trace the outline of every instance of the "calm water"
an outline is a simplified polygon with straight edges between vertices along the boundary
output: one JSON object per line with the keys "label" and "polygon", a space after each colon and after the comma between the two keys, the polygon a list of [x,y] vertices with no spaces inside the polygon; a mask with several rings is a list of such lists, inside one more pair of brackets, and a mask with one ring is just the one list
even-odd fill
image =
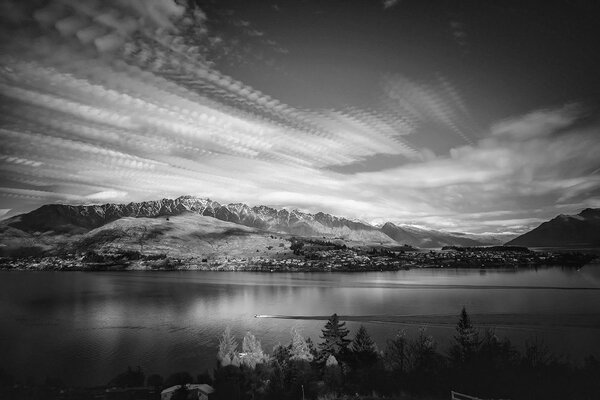
{"label": "calm water", "polygon": [[[580,269],[498,270],[484,272],[469,270],[420,270],[374,273],[305,273],[285,274],[206,272],[136,272],[114,273],[52,272],[0,272],[0,350],[2,367],[21,378],[31,376],[40,381],[46,376],[61,377],[65,382],[76,385],[103,384],[129,365],[143,367],[146,373],[167,374],[185,369],[194,374],[213,367],[219,334],[228,324],[240,339],[250,329],[262,342],[264,348],[270,352],[274,343],[288,343],[290,328],[296,327],[316,341],[325,321],[313,319],[292,319],[293,316],[316,317],[335,313],[347,316],[352,334],[362,320],[382,348],[398,329],[406,329],[409,335],[414,335],[419,325],[426,324],[443,350],[447,346],[454,331],[455,316],[464,304],[477,322],[495,327],[499,336],[509,336],[517,345],[534,336],[543,337],[555,352],[577,359],[589,354],[600,355],[600,265]],[[255,314],[283,315],[291,318],[254,318]]]}

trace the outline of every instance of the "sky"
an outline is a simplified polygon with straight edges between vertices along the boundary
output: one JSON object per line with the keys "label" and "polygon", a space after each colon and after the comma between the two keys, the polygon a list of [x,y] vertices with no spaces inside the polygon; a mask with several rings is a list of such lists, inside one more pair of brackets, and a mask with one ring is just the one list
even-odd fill
{"label": "sky", "polygon": [[234,202],[326,212],[379,225],[388,221],[445,230],[478,233],[521,233],[556,215],[577,213],[588,207],[600,207],[600,54],[597,49],[599,7],[591,0],[549,1],[540,6],[526,1],[314,0],[207,1],[147,0],[97,1],[93,0],[7,1],[0,4],[0,219],[27,212],[47,203],[87,204],[140,201],[194,195],[226,203]]}

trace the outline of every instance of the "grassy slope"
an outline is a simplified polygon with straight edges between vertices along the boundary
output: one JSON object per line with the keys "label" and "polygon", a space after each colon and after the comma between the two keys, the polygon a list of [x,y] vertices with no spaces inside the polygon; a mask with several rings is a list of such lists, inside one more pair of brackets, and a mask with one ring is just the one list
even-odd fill
{"label": "grassy slope", "polygon": [[216,259],[222,257],[248,257],[267,256],[274,258],[290,255],[289,246],[290,242],[285,240],[286,235],[270,233],[213,218],[190,213],[168,218],[123,218],[93,230],[83,236],[74,246],[78,251],[93,250],[102,253],[107,253],[131,250],[140,252],[146,255],[165,254],[174,258],[203,258]]}

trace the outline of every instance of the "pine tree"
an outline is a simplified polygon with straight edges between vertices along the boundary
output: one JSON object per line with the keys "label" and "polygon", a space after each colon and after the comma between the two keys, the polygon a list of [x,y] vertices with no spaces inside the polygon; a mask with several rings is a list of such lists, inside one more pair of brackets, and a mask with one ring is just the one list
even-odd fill
{"label": "pine tree", "polygon": [[290,357],[290,346],[286,346],[279,344],[278,344],[273,347],[273,351],[272,353],[273,359],[281,365],[286,366],[289,361]]}
{"label": "pine tree", "polygon": [[311,353],[313,360],[317,358],[318,356],[318,350],[314,343],[310,337],[307,337],[306,339],[306,343],[310,353]]}
{"label": "pine tree", "polygon": [[454,337],[457,342],[461,343],[466,341],[471,342],[478,336],[477,332],[474,328],[465,307],[463,307],[456,327],[457,335]]}
{"label": "pine tree", "polygon": [[377,351],[376,345],[367,331],[365,327],[361,325],[358,330],[354,339],[351,346],[354,353],[376,353]]}
{"label": "pine tree", "polygon": [[333,314],[329,319],[322,331],[322,335],[320,338],[324,340],[323,342],[319,344],[319,360],[324,363],[331,354],[338,360],[345,355],[347,349],[350,342],[346,337],[349,333],[348,329],[345,328],[345,322],[340,322],[337,314]]}
{"label": "pine tree", "polygon": [[376,344],[368,333],[365,327],[361,325],[358,330],[352,343],[351,347],[355,368],[369,367],[377,361],[378,357],[378,352]]}
{"label": "pine tree", "polygon": [[368,333],[365,327],[361,325],[358,330],[350,347],[351,351],[349,355],[349,365],[351,368],[349,376],[350,381],[349,384],[353,391],[360,393],[367,393],[377,378],[375,372],[376,368],[374,368],[378,360],[378,354],[376,345]]}
{"label": "pine tree", "polygon": [[396,337],[392,340],[388,340],[385,356],[386,367],[391,370],[401,374],[405,372],[408,366],[408,341],[406,337],[406,332],[403,330],[397,333]]}
{"label": "pine tree", "polygon": [[473,326],[470,318],[465,308],[463,306],[456,328],[457,334],[453,337],[456,343],[451,350],[451,355],[455,362],[460,363],[468,362],[476,351],[480,343],[478,331]]}
{"label": "pine tree", "polygon": [[432,336],[428,335],[427,334],[425,327],[419,328],[417,337],[409,344],[409,348],[410,360],[412,365],[412,369],[418,371],[426,371],[432,367],[436,357],[436,342]]}
{"label": "pine tree", "polygon": [[240,365],[240,361],[238,353],[238,343],[231,333],[230,327],[226,327],[222,336],[219,343],[219,350],[217,356],[218,361],[221,366],[233,365],[238,366]]}

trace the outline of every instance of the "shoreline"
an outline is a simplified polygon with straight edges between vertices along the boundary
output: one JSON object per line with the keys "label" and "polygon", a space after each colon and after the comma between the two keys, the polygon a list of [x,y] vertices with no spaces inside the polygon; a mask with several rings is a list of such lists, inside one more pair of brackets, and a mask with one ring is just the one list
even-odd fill
{"label": "shoreline", "polygon": [[171,255],[156,252],[148,253],[123,249],[118,251],[100,253],[96,252],[51,254],[14,258],[4,257],[0,258],[0,270],[98,271],[179,271],[188,270],[217,271],[280,272],[370,272],[394,271],[414,269],[472,269],[481,270],[501,268],[505,269],[536,268],[548,266],[557,266],[579,268],[599,260],[598,255],[593,253],[531,250],[523,247],[494,246],[490,247],[468,247],[448,246],[439,250],[391,251],[387,249],[376,249],[364,250],[344,247],[315,251],[299,251],[275,257],[266,255],[258,256],[245,254],[231,255],[222,254],[209,256]]}
{"label": "shoreline", "polygon": [[248,266],[232,265],[218,265],[206,266],[195,264],[187,264],[183,263],[167,267],[144,266],[127,263],[98,264],[75,262],[63,262],[55,263],[55,261],[37,260],[29,262],[21,260],[17,262],[0,263],[0,271],[23,271],[74,272],[158,272],[191,271],[224,272],[295,273],[316,273],[387,272],[404,271],[420,269],[441,269],[452,270],[456,269],[473,270],[509,270],[547,268],[557,267],[578,269],[588,266],[600,265],[597,259],[593,259],[585,263],[523,263],[513,264],[502,263],[483,265],[462,264],[444,265],[433,265],[429,264],[421,265],[415,264],[398,266],[384,265],[369,267],[327,267],[323,268],[313,267],[287,266],[283,268],[274,268],[257,265]]}

